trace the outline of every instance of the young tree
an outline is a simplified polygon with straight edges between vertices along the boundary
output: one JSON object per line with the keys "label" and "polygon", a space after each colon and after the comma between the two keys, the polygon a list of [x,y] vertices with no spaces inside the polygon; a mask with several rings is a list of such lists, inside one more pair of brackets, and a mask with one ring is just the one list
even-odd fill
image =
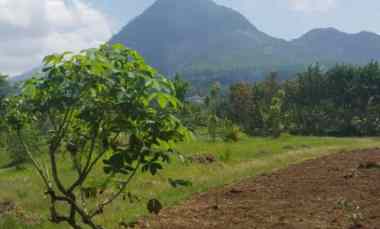
{"label": "young tree", "polygon": [[278,137],[280,136],[283,129],[283,125],[282,121],[284,116],[282,112],[282,108],[283,100],[285,96],[285,92],[283,90],[279,90],[276,94],[272,99],[269,110],[266,116],[266,123],[268,131],[273,137]]}
{"label": "young tree", "polygon": [[259,105],[260,101],[260,97],[256,95],[256,87],[251,84],[241,82],[233,85],[230,88],[230,96],[229,100],[230,106],[230,112],[231,120],[237,123],[243,128],[246,133],[253,134],[258,134],[258,129],[262,129],[263,125],[263,120],[261,112]]}
{"label": "young tree", "polygon": [[10,92],[10,88],[11,88],[8,80],[8,76],[4,75],[0,73],[0,112],[2,115],[3,116],[4,107],[3,106],[3,102],[5,98]]}
{"label": "young tree", "polygon": [[[10,90],[10,86],[8,80],[7,81],[7,76],[0,73],[0,116],[3,117],[4,117],[5,112],[4,107],[4,100],[8,94]],[[5,136],[1,136],[4,134],[6,128],[4,128],[4,118],[0,119],[0,139],[1,137],[0,143],[0,147],[2,147],[6,145],[6,143],[4,140],[6,139]]]}
{"label": "young tree", "polygon": [[[77,55],[70,53],[49,56],[44,59],[43,77],[28,80],[24,85],[20,94],[9,100],[7,119],[10,126],[17,134],[43,181],[51,205],[50,209],[51,221],[56,224],[65,223],[76,229],[87,227],[94,229],[104,228],[96,223],[96,216],[103,213],[106,207],[116,200],[124,193],[139,170],[149,172],[154,175],[163,168],[162,163],[169,162],[174,143],[183,139],[189,134],[174,115],[179,109],[181,104],[175,97],[175,88],[169,80],[156,74],[155,70],[145,64],[143,58],[136,52],[119,45],[110,46],[104,45],[99,48],[86,50]],[[88,189],[85,183],[99,165],[103,167],[104,179],[115,184],[105,197],[93,203],[80,196]],[[45,122],[48,134],[47,145],[49,162],[46,166],[34,156],[36,146],[25,141],[24,130],[35,126]],[[69,153],[70,159],[77,176],[72,180],[64,182],[60,173],[61,157],[64,152]],[[57,207],[60,203],[67,206],[66,210]],[[102,179],[97,175],[97,180]]]}
{"label": "young tree", "polygon": [[208,115],[208,133],[212,140],[216,142],[217,132],[218,123],[217,110],[218,100],[221,88],[220,84],[219,83],[215,83],[211,86],[209,95],[206,99],[206,106],[207,104],[209,114]]}
{"label": "young tree", "polygon": [[180,74],[177,73],[175,76],[173,83],[175,88],[176,96],[182,103],[185,102],[186,96],[189,91],[190,87],[190,83],[184,80],[183,79]]}
{"label": "young tree", "polygon": [[272,99],[280,88],[280,84],[278,74],[277,72],[271,72],[270,74],[265,77],[264,81],[260,83],[261,88],[262,86],[263,98],[266,104],[270,104]]}

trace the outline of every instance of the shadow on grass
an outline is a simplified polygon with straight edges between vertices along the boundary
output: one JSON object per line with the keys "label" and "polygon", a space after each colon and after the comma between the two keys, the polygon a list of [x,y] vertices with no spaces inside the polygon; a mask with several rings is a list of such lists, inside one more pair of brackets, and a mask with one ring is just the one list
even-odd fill
{"label": "shadow on grass", "polygon": [[12,161],[3,165],[0,165],[0,170],[7,169],[14,169],[21,170],[25,169],[25,166],[26,160],[15,160],[13,161]]}

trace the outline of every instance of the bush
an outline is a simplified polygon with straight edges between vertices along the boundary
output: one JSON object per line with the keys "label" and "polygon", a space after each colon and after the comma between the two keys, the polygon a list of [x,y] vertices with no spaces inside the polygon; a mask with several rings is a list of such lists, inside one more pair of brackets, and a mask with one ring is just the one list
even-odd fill
{"label": "bush", "polygon": [[223,131],[223,137],[224,141],[230,142],[230,141],[234,142],[238,142],[241,138],[242,133],[240,129],[240,128],[235,125],[230,121],[225,121],[225,123]]}
{"label": "bush", "polygon": [[[94,229],[104,228],[97,224],[96,217],[103,213],[103,209],[114,202],[125,193],[131,181],[142,172],[148,172],[152,175],[156,175],[170,159],[174,152],[175,143],[190,135],[175,115],[179,112],[182,105],[175,96],[175,88],[171,81],[157,74],[155,70],[146,64],[138,53],[121,45],[104,45],[99,48],[86,50],[78,54],[67,53],[48,56],[44,60],[43,75],[31,79],[24,83],[21,93],[9,99],[6,118],[8,126],[14,132],[41,178],[45,189],[44,195],[50,196],[50,222],[57,224],[68,223],[73,229],[86,227]],[[82,193],[86,191],[85,195],[92,194],[96,187],[85,187],[97,166],[102,166],[104,173],[96,175],[98,180],[110,180],[108,188],[111,192],[107,198],[96,197],[96,204],[90,206],[88,200],[80,198]],[[75,169],[75,178],[69,183],[61,181],[61,166],[63,153],[70,153],[70,161]],[[30,141],[29,132],[35,129],[41,129],[46,135],[46,144]],[[34,152],[46,152],[49,159],[47,165],[39,161]],[[67,204],[70,209],[69,217],[58,205]],[[48,124],[45,128],[40,124]]]}

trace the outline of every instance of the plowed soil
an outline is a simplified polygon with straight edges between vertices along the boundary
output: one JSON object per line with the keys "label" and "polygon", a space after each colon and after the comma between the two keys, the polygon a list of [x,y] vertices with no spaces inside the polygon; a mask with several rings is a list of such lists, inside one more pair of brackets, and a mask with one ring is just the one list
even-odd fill
{"label": "plowed soil", "polygon": [[204,229],[246,229],[250,228],[265,229],[352,229],[360,228],[369,229],[380,229],[380,149],[372,149],[346,153],[342,153],[304,162],[276,172],[270,175],[263,175],[241,183],[213,190],[197,196],[177,207],[163,210],[158,217],[148,218],[139,226],[143,228]]}

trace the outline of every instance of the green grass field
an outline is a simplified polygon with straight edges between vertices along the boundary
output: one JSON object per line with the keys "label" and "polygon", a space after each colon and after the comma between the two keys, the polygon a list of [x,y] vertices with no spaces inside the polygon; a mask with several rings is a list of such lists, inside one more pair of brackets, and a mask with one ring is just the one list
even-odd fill
{"label": "green grass field", "polygon": [[[129,222],[147,213],[145,206],[147,200],[154,198],[161,200],[165,207],[174,205],[188,198],[195,193],[204,192],[211,188],[233,183],[262,173],[266,173],[283,168],[291,164],[300,162],[343,150],[349,150],[375,147],[380,146],[380,140],[373,138],[332,138],[310,137],[298,137],[285,135],[277,139],[265,138],[252,138],[246,137],[238,143],[211,142],[200,139],[178,145],[177,150],[186,156],[197,154],[213,154],[217,159],[216,163],[208,164],[192,163],[181,160],[176,156],[170,165],[155,177],[145,174],[140,175],[131,185],[128,190],[139,196],[140,200],[133,203],[120,199],[105,210],[105,214],[98,217],[98,222],[110,228],[119,222]],[[0,201],[11,201],[16,203],[17,209],[13,216],[0,216],[0,229],[17,229],[22,228],[37,229],[69,228],[65,225],[59,226],[53,225],[48,222],[48,201],[44,197],[40,179],[28,164],[25,169],[12,169],[0,170]],[[174,189],[168,183],[168,178],[183,179],[192,181],[193,186]],[[73,178],[74,174],[68,161],[61,158],[61,169],[64,179],[68,181]],[[102,172],[100,166],[89,182],[99,182],[98,174]],[[7,163],[7,158],[4,153],[0,153],[0,166]]]}

